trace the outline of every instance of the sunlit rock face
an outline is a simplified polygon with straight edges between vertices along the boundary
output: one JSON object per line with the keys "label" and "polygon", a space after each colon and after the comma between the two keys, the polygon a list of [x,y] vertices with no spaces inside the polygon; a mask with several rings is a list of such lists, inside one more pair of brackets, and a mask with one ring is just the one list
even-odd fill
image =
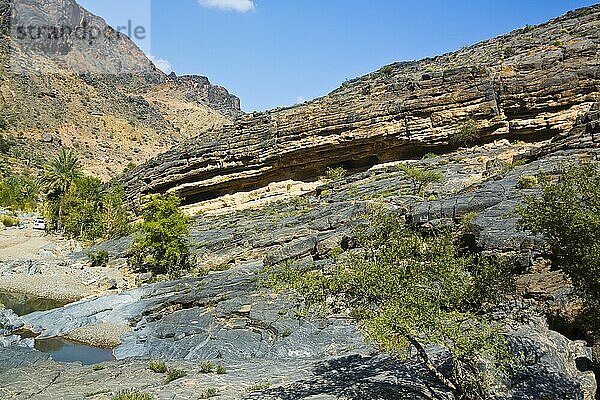
{"label": "sunlit rock face", "polygon": [[151,160],[123,180],[130,194],[137,196],[152,192],[176,191],[191,202],[291,178],[302,179],[317,177],[328,166],[360,167],[388,160],[416,158],[430,151],[450,150],[457,145],[451,139],[466,124],[474,124],[479,131],[481,143],[502,137],[536,141],[569,131],[577,118],[587,113],[600,96],[600,5],[569,13],[538,27],[528,27],[450,54],[417,62],[398,63],[366,76],[347,82],[327,96],[298,106],[242,116],[207,138],[201,135]]}

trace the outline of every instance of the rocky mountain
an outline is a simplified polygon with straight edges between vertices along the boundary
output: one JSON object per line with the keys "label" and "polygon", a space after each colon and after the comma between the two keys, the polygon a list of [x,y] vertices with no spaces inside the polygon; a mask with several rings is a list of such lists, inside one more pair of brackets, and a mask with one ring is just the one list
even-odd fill
{"label": "rocky mountain", "polygon": [[[521,185],[523,177],[557,179],[566,164],[576,161],[600,162],[600,9],[599,5],[575,11],[537,27],[529,27],[454,53],[417,62],[393,64],[364,77],[348,82],[328,96],[294,107],[240,116],[208,135],[198,135],[136,168],[122,180],[133,200],[146,193],[174,190],[186,198],[185,212],[192,216],[189,244],[196,266],[188,278],[150,284],[147,274],[132,275],[126,267],[133,236],[108,241],[80,251],[56,243],[54,254],[46,243],[37,243],[38,252],[23,256],[18,243],[13,256],[0,263],[0,291],[13,291],[62,300],[57,293],[81,301],[20,316],[9,310],[0,310],[0,397],[14,399],[110,399],[122,390],[137,388],[159,399],[217,398],[222,399],[383,399],[457,399],[429,373],[412,352],[406,360],[379,352],[346,316],[302,315],[287,296],[267,291],[260,282],[264,269],[284,262],[292,268],[332,268],[340,254],[353,252],[353,228],[364,223],[364,212],[374,205],[387,207],[413,226],[426,229],[460,222],[469,229],[462,240],[478,256],[511,254],[520,268],[516,290],[489,313],[490,320],[499,321],[515,362],[494,373],[495,383],[486,389],[489,400],[597,400],[600,346],[571,317],[581,304],[568,277],[554,261],[543,238],[519,228],[516,210],[528,196],[541,194],[540,184]],[[234,104],[221,90],[212,90],[203,79],[167,77],[144,96],[150,105],[169,112],[168,117],[195,126],[182,112],[190,101],[207,96],[224,108]],[[94,366],[51,360],[52,348],[41,348],[23,329],[42,340],[65,338],[94,346],[109,346],[113,352]],[[417,196],[403,166],[435,171],[441,178]],[[155,358],[186,372],[172,383],[150,369],[148,363]],[[438,369],[447,368],[452,361],[444,347],[433,345],[424,349]],[[88,253],[108,252],[108,268],[89,265]],[[319,180],[326,167],[342,165],[349,170],[347,175]],[[225,374],[207,373],[207,361],[226,367]],[[15,249],[15,240],[5,240],[0,245]],[[21,246],[35,247],[26,240]]]}
{"label": "rocky mountain", "polygon": [[478,131],[480,143],[500,139],[539,141],[570,130],[576,118],[585,114],[600,95],[600,5],[576,11],[536,27],[528,27],[450,54],[414,62],[396,63],[366,76],[346,82],[337,90],[324,97],[301,105],[242,116],[220,130],[217,139],[198,136],[153,159],[130,174],[123,182],[132,195],[171,190],[180,194],[190,202],[262,186],[278,180],[316,178],[328,167],[341,165],[348,169],[372,165],[379,162],[419,157],[428,152],[448,152],[462,144],[460,140],[452,140],[471,125]]}
{"label": "rocky mountain", "polygon": [[[560,329],[547,321],[551,309],[560,317],[576,304],[571,285],[562,273],[545,266],[544,244],[538,238],[517,228],[514,210],[524,196],[537,193],[539,189],[518,188],[519,176],[540,174],[557,175],[566,161],[600,158],[600,108],[594,108],[562,138],[534,143],[499,141],[421,160],[386,163],[347,177],[306,189],[303,196],[245,210],[232,207],[224,213],[205,212],[194,218],[189,241],[200,266],[214,270],[209,275],[130,288],[120,283],[118,293],[86,300],[65,307],[20,317],[0,312],[0,329],[8,333],[0,352],[0,394],[13,399],[49,399],[67,395],[75,399],[94,393],[98,399],[111,399],[111,393],[135,387],[162,399],[195,397],[213,387],[222,399],[399,399],[456,399],[423,369],[423,365],[413,359],[403,362],[374,350],[346,318],[298,318],[294,304],[284,297],[265,293],[256,279],[264,267],[286,261],[299,268],[308,264],[327,265],[336,249],[346,248],[367,207],[375,202],[384,202],[418,225],[435,225],[476,212],[472,227],[474,245],[483,252],[513,252],[526,271],[519,279],[519,297],[507,302],[494,312],[498,319],[506,322],[506,336],[521,361],[502,373],[501,383],[493,388],[490,399],[594,400],[597,387],[592,365],[592,350],[579,336],[576,326]],[[101,372],[90,372],[91,367],[52,361],[47,354],[27,348],[33,342],[11,334],[26,326],[45,337],[65,336],[98,344],[107,337],[118,344],[113,352],[118,361],[106,361]],[[398,168],[399,164],[439,170],[445,178],[427,190],[439,199],[428,201],[407,194],[412,184]],[[87,252],[108,251],[111,257],[108,271],[120,270],[132,238],[104,243],[80,253],[71,254],[61,263],[78,272]],[[171,367],[183,369],[189,374],[174,384],[166,384],[162,375],[151,372],[147,366],[150,359],[165,359]],[[7,263],[0,272],[0,286],[12,281],[27,264]],[[227,375],[202,373],[201,363],[208,360],[227,366]],[[448,361],[443,348],[432,346],[426,349],[438,366]],[[41,264],[40,278],[51,274],[52,266]]]}
{"label": "rocky mountain", "polygon": [[[35,163],[51,157],[61,146],[73,147],[77,150],[88,173],[106,178],[112,177],[130,163],[139,164],[150,157],[166,150],[182,139],[199,134],[205,134],[230,122],[232,118],[240,113],[240,100],[222,87],[211,85],[207,78],[167,76],[155,67],[142,51],[127,37],[109,28],[103,20],[82,8],[73,0],[30,1],[26,0],[11,1],[0,1],[0,13],[2,20],[2,36],[0,40],[0,114],[8,126],[4,135],[14,137],[14,153]],[[30,25],[37,27],[69,27],[73,33],[50,36],[44,40],[20,40],[19,27]],[[79,28],[109,33],[89,42],[78,38],[75,34]]]}

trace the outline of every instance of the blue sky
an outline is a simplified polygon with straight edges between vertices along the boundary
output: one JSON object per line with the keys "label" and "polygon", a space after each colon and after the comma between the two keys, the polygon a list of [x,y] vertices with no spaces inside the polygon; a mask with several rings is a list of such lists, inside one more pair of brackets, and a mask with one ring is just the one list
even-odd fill
{"label": "blue sky", "polygon": [[128,18],[145,21],[151,17],[151,43],[143,43],[144,50],[160,61],[162,68],[170,66],[178,74],[196,74],[208,76],[213,83],[222,85],[241,98],[243,111],[263,110],[292,104],[324,95],[339,86],[344,80],[365,74],[392,62],[419,59],[458,49],[529,24],[537,24],[576,8],[592,5],[598,1],[568,0],[504,0],[454,1],[446,0],[414,1],[392,0],[126,0],[137,4],[135,12],[129,7],[120,8],[107,0],[82,0],[81,4],[104,17],[111,23]]}

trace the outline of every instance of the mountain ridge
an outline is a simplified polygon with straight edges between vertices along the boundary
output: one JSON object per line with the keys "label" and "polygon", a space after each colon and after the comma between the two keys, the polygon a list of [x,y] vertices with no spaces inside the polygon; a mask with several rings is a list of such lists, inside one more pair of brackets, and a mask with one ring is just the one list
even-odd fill
{"label": "mountain ridge", "polygon": [[122,179],[131,196],[138,197],[146,193],[172,191],[192,202],[252,188],[287,179],[315,179],[329,167],[341,166],[350,169],[386,161],[417,157],[431,151],[448,151],[457,145],[451,141],[465,123],[475,123],[480,143],[502,138],[532,140],[544,140],[565,132],[599,100],[600,62],[600,4],[574,11],[535,27],[527,27],[455,52],[424,60],[390,65],[370,74],[348,81],[328,95],[300,105],[240,116],[230,125],[225,125],[216,135],[220,140],[198,136],[150,160]]}
{"label": "mountain ridge", "polygon": [[[123,35],[114,43],[105,38],[90,46],[66,35],[57,40],[37,42],[18,41],[11,31],[14,27],[15,14],[22,13],[26,23],[29,18],[37,24],[52,26],[70,25],[75,28],[89,24],[116,34],[102,19],[87,11],[73,0],[47,0],[43,1],[19,0],[20,11],[11,7],[16,3],[5,0],[0,3],[0,14],[2,18],[2,33],[0,53],[0,113],[9,126],[4,135],[13,136],[13,154],[29,159],[30,163],[39,164],[51,157],[63,146],[72,147],[78,152],[84,168],[88,173],[104,178],[112,178],[129,164],[139,164],[154,155],[166,150],[182,139],[197,134],[209,135],[214,128],[228,123],[241,112],[239,99],[220,86],[213,86],[206,77],[193,77],[187,80],[163,74],[130,39]],[[170,92],[163,92],[164,85],[170,85]],[[171,102],[177,103],[177,108],[170,109]],[[191,119],[195,120],[193,124],[186,123]],[[186,97],[187,92],[195,95]]]}

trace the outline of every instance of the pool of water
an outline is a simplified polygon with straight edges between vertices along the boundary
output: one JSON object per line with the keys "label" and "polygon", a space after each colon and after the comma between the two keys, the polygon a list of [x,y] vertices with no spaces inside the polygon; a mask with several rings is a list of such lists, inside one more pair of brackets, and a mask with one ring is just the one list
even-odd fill
{"label": "pool of water", "polygon": [[80,362],[84,365],[91,365],[114,360],[113,351],[109,349],[94,347],[62,338],[50,338],[46,339],[35,339],[35,348],[40,351],[51,355],[54,360],[60,362]]}
{"label": "pool of water", "polygon": [[[51,355],[54,360],[60,362],[80,362],[84,365],[91,365],[113,360],[115,359],[111,349],[95,347],[73,341],[60,337],[44,339],[37,339],[35,334],[25,330],[17,333],[24,338],[35,338],[35,347],[37,350]],[[22,316],[38,311],[45,311],[61,307],[68,303],[53,300],[43,299],[38,297],[22,294],[0,292],[0,303],[6,308],[12,309],[17,315]]]}
{"label": "pool of water", "polygon": [[11,309],[19,316],[26,315],[38,311],[45,311],[61,307],[67,304],[66,302],[45,299],[34,296],[24,294],[0,292],[0,304],[6,308]]}

